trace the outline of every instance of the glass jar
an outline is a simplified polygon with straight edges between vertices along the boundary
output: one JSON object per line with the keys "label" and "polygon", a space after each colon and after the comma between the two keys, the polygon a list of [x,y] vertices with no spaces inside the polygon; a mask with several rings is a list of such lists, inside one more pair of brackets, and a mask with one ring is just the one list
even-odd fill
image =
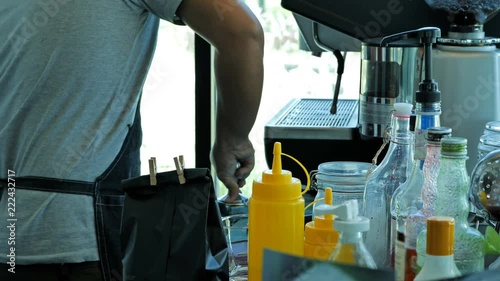
{"label": "glass jar", "polygon": [[469,190],[470,194],[469,197],[473,205],[480,211],[487,213],[487,219],[497,222],[500,221],[500,150],[486,154],[476,165],[471,175],[471,181]]}
{"label": "glass jar", "polygon": [[313,217],[316,215],[315,210],[317,206],[325,204],[323,199],[325,195],[325,188],[329,187],[332,188],[333,198],[333,205],[337,205],[345,201],[353,199],[358,200],[359,213],[362,213],[362,207],[364,187],[366,180],[366,175],[372,164],[366,162],[344,161],[335,161],[331,162],[326,162],[319,165],[317,173],[313,175],[313,180],[315,183],[318,191],[314,201],[320,200],[313,205]]}
{"label": "glass jar", "polygon": [[482,135],[480,136],[477,150],[478,152],[477,161],[480,161],[484,156],[490,152],[495,150],[500,149],[500,121],[491,121],[486,124]]}

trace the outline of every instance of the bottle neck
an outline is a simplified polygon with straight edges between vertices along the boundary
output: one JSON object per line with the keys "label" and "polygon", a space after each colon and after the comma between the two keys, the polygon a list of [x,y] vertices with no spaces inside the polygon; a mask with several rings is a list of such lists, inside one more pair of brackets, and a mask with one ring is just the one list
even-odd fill
{"label": "bottle neck", "polygon": [[415,105],[415,113],[417,118],[420,116],[436,116],[438,120],[441,113],[441,103],[439,102],[430,102],[426,103],[416,102]]}
{"label": "bottle neck", "polygon": [[353,244],[362,243],[363,241],[363,239],[362,232],[341,232],[340,235],[339,239],[340,243],[345,244]]}
{"label": "bottle neck", "polygon": [[409,129],[409,124],[410,120],[409,116],[405,116],[393,115],[391,126],[390,139],[389,147],[386,154],[387,155],[384,159],[386,162],[394,154],[400,155],[397,157],[409,157],[408,161],[412,161],[413,157],[413,133]]}
{"label": "bottle neck", "polygon": [[410,128],[410,117],[405,115],[406,116],[398,115],[394,114],[392,119],[391,126],[392,126],[391,131],[391,142],[393,142],[405,144],[409,145],[413,135],[409,128]]}
{"label": "bottle neck", "polygon": [[[449,155],[441,153],[440,160],[442,166],[443,163],[447,163],[444,165],[452,165],[456,168],[465,168],[466,166],[466,162],[468,158],[466,155],[454,156],[456,155]],[[466,169],[465,172],[467,172]]]}

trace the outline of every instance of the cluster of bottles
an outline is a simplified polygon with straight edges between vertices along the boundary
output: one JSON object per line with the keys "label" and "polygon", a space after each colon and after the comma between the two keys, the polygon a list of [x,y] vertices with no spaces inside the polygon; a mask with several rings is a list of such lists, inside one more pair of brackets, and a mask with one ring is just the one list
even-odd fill
{"label": "cluster of bottles", "polygon": [[[451,136],[452,128],[439,127],[439,114],[429,114],[417,105],[414,133],[410,129],[410,116],[412,104],[396,104],[391,123],[390,142],[386,155],[379,166],[369,176],[365,187],[364,200],[364,215],[371,220],[371,231],[365,233],[365,245],[374,258],[378,268],[394,269],[396,280],[418,280],[418,274],[435,262],[431,256],[442,256],[446,254],[436,254],[441,246],[435,246],[440,234],[432,233],[430,225],[436,216],[453,219],[453,239],[440,241],[438,245],[451,244],[453,265],[457,267],[461,275],[484,270],[484,237],[479,231],[468,224],[469,202],[468,196],[470,180],[466,167],[467,153],[467,139]],[[426,139],[424,146],[416,146],[416,139],[418,134],[424,135]],[[449,278],[457,275],[448,270]],[[426,150],[417,152],[421,148]]]}
{"label": "cluster of bottles", "polygon": [[[294,158],[281,152],[281,143],[275,143],[272,170],[263,171],[261,178],[254,181],[252,188],[252,196],[249,200],[248,273],[249,280],[261,280],[264,249],[269,249],[293,255],[376,269],[394,269],[396,280],[426,280],[453,277],[484,270],[485,238],[478,230],[469,226],[469,191],[470,179],[466,168],[467,152],[467,139],[451,135],[453,129],[440,126],[438,101],[417,103],[415,112],[416,118],[414,131],[410,130],[410,117],[413,112],[413,104],[395,103],[387,138],[389,145],[386,154],[380,164],[367,174],[361,208],[356,200],[348,200],[333,205],[332,188],[324,188],[324,203],[315,207],[313,220],[304,226],[305,203],[303,197],[310,185],[310,178],[306,169]],[[290,157],[302,166],[307,177],[306,189],[302,190],[302,183],[281,166],[281,155]],[[417,139],[424,135],[424,144],[416,145]]]}

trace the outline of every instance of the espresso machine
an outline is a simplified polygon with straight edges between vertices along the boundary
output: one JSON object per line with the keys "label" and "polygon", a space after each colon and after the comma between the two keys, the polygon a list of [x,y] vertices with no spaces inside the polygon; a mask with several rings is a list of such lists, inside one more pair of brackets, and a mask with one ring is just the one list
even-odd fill
{"label": "espresso machine", "polygon": [[[426,77],[423,45],[413,40],[403,41],[387,46],[379,45],[381,38],[425,27],[435,27],[441,30],[441,35],[433,45],[432,53],[432,77],[439,87],[441,103],[441,125],[453,128],[453,136],[460,136],[468,139],[468,164],[469,174],[477,161],[477,147],[479,138],[487,121],[500,120],[500,53],[496,45],[500,43],[500,17],[494,17],[500,8],[500,0],[379,0],[369,1],[361,0],[339,1],[315,0],[281,0],[282,7],[292,12],[299,28],[303,49],[310,51],[314,55],[323,52],[360,52],[361,61],[360,86],[360,93],[355,116],[356,129],[359,133],[359,139],[371,141],[373,146],[380,146],[372,139],[382,139],[386,128],[389,124],[392,105],[397,102],[406,102],[415,104],[415,94],[418,90],[418,84]],[[361,147],[366,144],[361,141],[355,145]],[[330,138],[336,139],[335,135],[329,134]],[[375,153],[376,149],[372,149],[368,153]],[[270,124],[270,131],[275,128]]]}

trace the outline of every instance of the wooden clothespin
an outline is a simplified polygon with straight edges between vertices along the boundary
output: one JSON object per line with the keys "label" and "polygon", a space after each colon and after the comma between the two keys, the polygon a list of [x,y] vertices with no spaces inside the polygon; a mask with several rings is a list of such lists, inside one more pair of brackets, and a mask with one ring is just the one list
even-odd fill
{"label": "wooden clothespin", "polygon": [[156,159],[155,157],[151,157],[149,160],[149,164],[150,180],[150,185],[155,186],[157,185],[157,178],[156,180],[157,170]]}
{"label": "wooden clothespin", "polygon": [[[179,182],[180,184],[184,184],[186,181],[185,177],[184,176],[184,159],[182,155],[178,157],[174,157],[174,161],[176,168],[176,169],[178,176]],[[179,159],[180,157],[181,161]]]}
{"label": "wooden clothespin", "polygon": [[179,156],[179,161],[181,169],[184,170],[185,165],[184,160],[184,156],[182,155]]}

